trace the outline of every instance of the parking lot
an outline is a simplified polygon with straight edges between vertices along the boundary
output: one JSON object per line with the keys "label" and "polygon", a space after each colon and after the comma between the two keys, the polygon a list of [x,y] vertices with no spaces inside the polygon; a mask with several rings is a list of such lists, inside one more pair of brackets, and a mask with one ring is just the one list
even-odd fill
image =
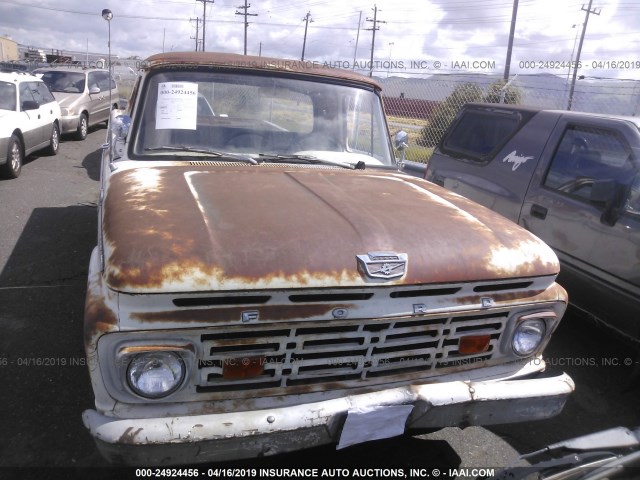
{"label": "parking lot", "polygon": [[[106,128],[98,127],[82,143],[64,137],[58,156],[33,156],[28,158],[18,179],[0,181],[0,383],[0,422],[4,433],[0,439],[0,467],[101,467],[106,465],[97,452],[81,421],[82,410],[92,407],[93,398],[83,354],[82,319],[87,269],[90,253],[96,241],[96,205],[98,194],[100,147],[105,138]],[[576,382],[576,391],[559,417],[541,422],[489,428],[449,429],[424,436],[396,438],[350,448],[336,452],[332,446],[278,457],[244,462],[245,467],[269,465],[332,467],[336,466],[413,468],[498,467],[506,465],[518,454],[538,449],[551,442],[613,426],[640,427],[640,366],[637,352],[599,329],[574,312],[569,312],[556,333],[545,356],[551,368],[567,371]]]}

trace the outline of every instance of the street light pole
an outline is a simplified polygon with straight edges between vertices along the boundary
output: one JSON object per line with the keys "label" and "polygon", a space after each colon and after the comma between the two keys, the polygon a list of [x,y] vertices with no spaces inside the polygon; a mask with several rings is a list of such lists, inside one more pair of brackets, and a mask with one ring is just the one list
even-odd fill
{"label": "street light pole", "polygon": [[110,135],[111,123],[110,118],[113,105],[112,96],[113,85],[112,84],[112,73],[111,50],[111,46],[110,23],[113,17],[113,13],[108,9],[102,9],[102,16],[108,23],[108,52],[109,74],[109,123],[108,121],[109,129],[109,133]]}

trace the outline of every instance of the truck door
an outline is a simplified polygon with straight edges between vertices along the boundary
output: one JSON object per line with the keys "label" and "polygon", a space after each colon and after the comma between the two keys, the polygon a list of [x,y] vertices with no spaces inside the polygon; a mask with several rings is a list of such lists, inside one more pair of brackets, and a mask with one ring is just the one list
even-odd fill
{"label": "truck door", "polygon": [[638,129],[629,122],[594,118],[564,116],[558,124],[543,154],[539,168],[533,178],[522,207],[519,223],[549,244],[556,252],[561,262],[560,283],[568,289],[571,302],[619,329],[635,336],[640,332],[640,322],[632,321],[633,311],[637,312],[640,294],[640,178],[638,160]]}

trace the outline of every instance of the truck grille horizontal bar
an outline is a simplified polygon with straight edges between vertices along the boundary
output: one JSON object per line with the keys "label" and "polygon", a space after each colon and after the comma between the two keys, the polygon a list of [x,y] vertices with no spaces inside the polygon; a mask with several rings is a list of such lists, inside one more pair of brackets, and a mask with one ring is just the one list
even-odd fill
{"label": "truck grille horizontal bar", "polygon": [[[200,336],[202,354],[198,361],[199,380],[195,390],[200,393],[219,394],[221,398],[237,398],[238,394],[252,396],[259,389],[263,395],[280,395],[358,387],[439,375],[452,371],[471,368],[493,358],[509,316],[507,310],[489,313],[446,316],[387,318],[364,320],[340,320],[309,323],[285,328],[281,325],[247,325],[225,329],[214,334],[205,333]],[[486,335],[490,338],[487,350],[470,355],[464,355],[459,352],[459,338],[470,335]],[[244,377],[242,366],[250,366],[251,375]]]}

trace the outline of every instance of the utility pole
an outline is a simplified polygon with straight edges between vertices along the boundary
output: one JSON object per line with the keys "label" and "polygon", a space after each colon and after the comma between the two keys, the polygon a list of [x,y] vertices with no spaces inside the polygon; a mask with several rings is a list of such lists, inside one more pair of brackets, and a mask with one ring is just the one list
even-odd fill
{"label": "utility pole", "polygon": [[203,2],[203,17],[202,22],[203,26],[202,39],[202,52],[206,51],[205,41],[206,39],[206,8],[208,3],[214,4],[214,0],[196,0]]}
{"label": "utility pole", "polygon": [[362,16],[362,11],[360,11],[359,17],[357,34],[355,46],[354,53],[353,67],[352,70],[355,70],[357,59],[357,52],[359,40]]}
{"label": "utility pole", "polygon": [[[195,49],[196,53],[198,51],[199,39],[199,25],[201,21],[202,20],[198,17],[195,19],[190,18],[190,22],[195,21],[196,23],[196,28],[195,45]],[[194,39],[194,37],[191,37],[191,39]]]}
{"label": "utility pole", "polygon": [[305,28],[303,44],[301,59],[303,61],[304,59],[306,44],[308,25],[310,21],[313,22],[313,19],[311,19],[310,10],[305,16],[303,19],[305,22]]}
{"label": "utility pole", "polygon": [[504,79],[505,83],[509,81],[509,77],[511,60],[515,29],[517,16],[518,4],[518,0],[514,0],[513,4],[511,25],[510,30],[508,45],[506,61],[503,79]]}
{"label": "utility pole", "polygon": [[248,13],[248,9],[252,6],[249,3],[248,5],[246,0],[244,6],[238,6],[237,8],[245,10],[244,12],[236,11],[235,14],[244,16],[244,55],[247,55],[247,31],[249,24],[247,20],[247,16],[258,16],[258,14],[252,14]]}
{"label": "utility pole", "polygon": [[377,29],[378,31],[380,27],[377,26],[378,23],[388,23],[385,21],[377,20],[377,11],[378,13],[377,5],[374,5],[374,18],[365,20],[369,22],[373,22],[372,28],[366,30],[373,30],[371,51],[370,68],[369,77],[372,77],[375,42],[375,34]]}
{"label": "utility pole", "polygon": [[584,23],[576,57],[575,66],[573,73],[572,81],[569,96],[567,110],[572,110],[573,99],[575,84],[577,77],[578,66],[580,61],[581,52],[588,22],[590,13],[600,16],[601,8],[591,9],[593,0],[589,0],[589,7],[585,10],[584,5],[580,8],[582,10],[586,11]]}

